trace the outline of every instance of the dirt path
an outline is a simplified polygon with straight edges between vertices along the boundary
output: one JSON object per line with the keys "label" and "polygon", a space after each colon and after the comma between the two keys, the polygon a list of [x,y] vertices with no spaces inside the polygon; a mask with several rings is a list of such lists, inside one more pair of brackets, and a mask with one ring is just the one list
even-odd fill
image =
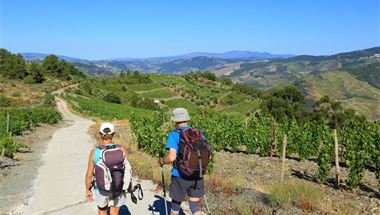
{"label": "dirt path", "polygon": [[[88,129],[94,122],[84,118],[75,115],[68,110],[66,103],[57,98],[57,107],[62,114],[64,121],[71,125],[67,127],[58,129],[53,135],[47,144],[46,150],[41,159],[42,165],[38,170],[36,179],[34,180],[30,197],[24,204],[17,206],[9,214],[97,214],[97,208],[95,203],[84,203],[84,176],[87,166],[88,155],[95,142],[88,133]],[[135,205],[131,202],[128,194],[128,200],[127,207],[121,207],[121,214],[164,214],[162,210],[164,201],[159,197],[160,195],[152,191],[154,187],[153,183],[149,181],[140,181],[144,191],[144,199]]]}

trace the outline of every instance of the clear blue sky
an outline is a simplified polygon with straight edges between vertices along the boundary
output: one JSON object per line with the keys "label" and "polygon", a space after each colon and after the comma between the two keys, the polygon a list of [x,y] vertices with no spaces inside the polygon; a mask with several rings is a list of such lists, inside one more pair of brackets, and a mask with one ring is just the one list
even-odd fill
{"label": "clear blue sky", "polygon": [[28,52],[51,53],[88,59],[104,59],[122,57],[146,57],[175,55],[198,51],[217,52],[236,50],[265,51],[278,54],[306,54],[321,55],[380,46],[380,0],[242,0],[121,0],[0,0],[0,46],[14,52]]}

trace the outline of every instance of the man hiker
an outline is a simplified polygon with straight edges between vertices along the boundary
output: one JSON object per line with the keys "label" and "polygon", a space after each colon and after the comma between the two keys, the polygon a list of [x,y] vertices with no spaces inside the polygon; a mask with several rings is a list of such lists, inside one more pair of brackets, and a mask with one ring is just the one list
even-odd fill
{"label": "man hiker", "polygon": [[[110,209],[110,214],[115,215],[119,214],[119,207],[126,203],[126,195],[123,189],[124,182],[123,181],[124,177],[125,165],[127,158],[127,150],[123,146],[113,143],[113,139],[115,132],[115,128],[113,124],[109,123],[102,123],[99,129],[99,133],[101,137],[101,142],[99,146],[91,150],[89,155],[88,166],[85,178],[86,200],[89,202],[93,201],[93,194],[98,207],[98,215],[107,215],[107,210]],[[91,189],[94,185],[94,194]],[[95,182],[92,180],[94,175]]]}
{"label": "man hiker", "polygon": [[173,163],[172,176],[170,186],[170,196],[172,199],[172,206],[170,214],[175,215],[179,214],[181,202],[185,200],[186,193],[189,197],[189,204],[192,214],[197,215],[202,214],[200,207],[200,202],[205,193],[204,190],[204,182],[203,175],[207,167],[208,161],[210,157],[210,148],[205,138],[199,129],[193,128],[188,125],[190,118],[188,111],[184,108],[175,108],[172,113],[172,119],[176,124],[176,129],[170,132],[167,140],[166,147],[169,151],[166,157],[160,158],[159,163],[160,165]]}

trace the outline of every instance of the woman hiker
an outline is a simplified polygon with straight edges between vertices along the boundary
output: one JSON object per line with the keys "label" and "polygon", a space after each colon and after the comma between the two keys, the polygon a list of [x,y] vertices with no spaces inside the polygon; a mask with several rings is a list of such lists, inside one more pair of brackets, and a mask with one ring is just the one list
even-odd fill
{"label": "woman hiker", "polygon": [[[98,215],[107,215],[107,210],[109,209],[111,215],[115,215],[119,214],[119,208],[126,203],[126,195],[124,190],[123,192],[123,184],[125,165],[127,158],[127,151],[125,147],[113,143],[113,139],[115,132],[115,128],[113,124],[109,123],[102,123],[99,129],[99,133],[101,137],[101,144],[90,152],[87,171],[85,176],[86,200],[89,202],[93,201],[93,195],[98,207]],[[112,177],[112,184],[107,177],[107,174]],[[94,183],[94,194],[91,189]],[[93,175],[96,180],[93,184]],[[109,169],[110,165],[113,167]]]}

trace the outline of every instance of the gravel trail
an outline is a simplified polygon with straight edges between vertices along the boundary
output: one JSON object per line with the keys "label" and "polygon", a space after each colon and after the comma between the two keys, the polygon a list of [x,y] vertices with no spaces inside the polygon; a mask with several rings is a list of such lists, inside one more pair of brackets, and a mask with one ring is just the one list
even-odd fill
{"label": "gravel trail", "polygon": [[[97,205],[93,202],[87,204],[84,200],[84,177],[87,166],[88,157],[90,150],[94,147],[95,141],[88,133],[88,129],[94,122],[85,118],[80,117],[70,112],[66,104],[63,100],[57,98],[57,104],[58,110],[62,113],[64,121],[70,125],[67,127],[58,129],[47,144],[46,150],[41,159],[42,164],[38,171],[36,179],[33,182],[31,197],[23,204],[13,209],[9,214],[93,214],[97,214]],[[128,200],[127,205],[121,208],[120,214],[135,214],[139,215],[148,214],[165,214],[163,202],[160,194],[154,192],[155,185],[150,181],[139,181],[142,185],[144,193],[144,199],[140,201],[136,205],[132,203],[128,193]]]}

